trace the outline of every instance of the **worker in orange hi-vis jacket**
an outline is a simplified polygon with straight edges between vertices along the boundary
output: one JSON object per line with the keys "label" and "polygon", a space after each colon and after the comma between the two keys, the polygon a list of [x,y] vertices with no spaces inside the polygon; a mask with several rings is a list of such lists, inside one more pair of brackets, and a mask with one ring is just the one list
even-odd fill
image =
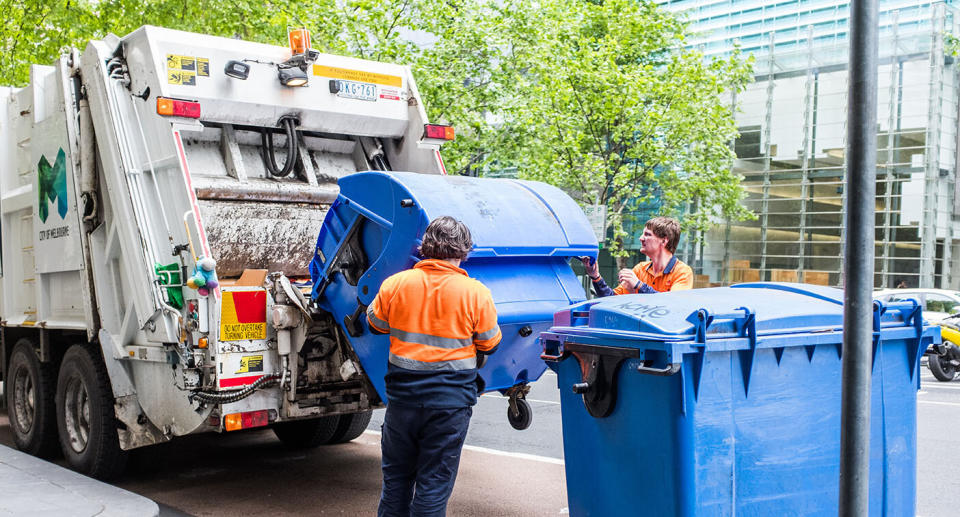
{"label": "worker in orange hi-vis jacket", "polygon": [[655,217],[646,222],[641,239],[641,252],[650,260],[637,264],[633,269],[622,269],[618,275],[619,285],[611,290],[600,275],[598,265],[591,257],[581,257],[587,273],[592,280],[594,291],[599,297],[633,293],[654,293],[689,289],[693,288],[693,271],[689,266],[678,259],[675,254],[680,235],[680,226],[676,220],[668,217]]}
{"label": "worker in orange hi-vis jacket", "polygon": [[385,378],[387,407],[381,438],[383,482],[378,516],[444,516],[458,470],[461,451],[478,393],[478,370],[486,356],[495,351],[502,337],[497,321],[496,309],[489,289],[468,275],[459,265],[467,256],[473,244],[469,229],[461,222],[446,216],[433,220],[425,230],[419,252],[424,258],[412,268],[387,278],[367,311],[367,320],[372,331],[390,335],[389,365]]}

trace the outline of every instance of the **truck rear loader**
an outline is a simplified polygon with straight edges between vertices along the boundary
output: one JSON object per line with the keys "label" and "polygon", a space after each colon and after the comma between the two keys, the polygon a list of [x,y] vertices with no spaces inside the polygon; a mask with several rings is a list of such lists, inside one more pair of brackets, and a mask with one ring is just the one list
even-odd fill
{"label": "truck rear loader", "polygon": [[[384,405],[381,379],[388,343],[365,334],[358,316],[385,276],[413,263],[427,208],[389,246],[403,260],[381,260],[372,237],[390,226],[390,210],[417,209],[416,193],[398,200],[388,194],[370,201],[383,206],[359,206],[366,183],[353,182],[350,200],[341,196],[337,181],[360,171],[411,171],[444,179],[439,147],[454,136],[451,127],[429,124],[409,67],[323,54],[311,49],[307,31],[292,30],[288,48],[146,26],[122,38],[111,36],[65,54],[51,66],[31,66],[28,87],[0,89],[0,287],[0,368],[13,438],[20,449],[44,457],[61,449],[70,467],[103,479],[122,471],[127,451],[189,434],[271,426],[280,440],[296,448],[343,442],[361,435],[373,410]],[[523,267],[551,270],[550,299],[527,294],[520,305],[500,297],[525,357],[539,357],[532,329],[545,328],[555,308],[585,298],[564,257],[596,253],[596,243],[582,214],[564,193],[510,183],[510,188],[539,201],[536,217],[551,221],[563,246],[515,248],[495,243],[477,252],[487,266],[498,257],[550,252],[555,258]],[[497,366],[495,389],[509,396],[513,422],[524,408],[525,384],[538,378],[544,366],[506,360]],[[459,214],[496,222],[496,215],[474,198],[482,190],[495,197],[499,187],[408,181],[422,190],[460,188]],[[547,198],[577,212],[573,219],[552,214]],[[445,212],[443,196],[431,193],[431,217]],[[390,183],[371,179],[370,188],[391,189]]]}

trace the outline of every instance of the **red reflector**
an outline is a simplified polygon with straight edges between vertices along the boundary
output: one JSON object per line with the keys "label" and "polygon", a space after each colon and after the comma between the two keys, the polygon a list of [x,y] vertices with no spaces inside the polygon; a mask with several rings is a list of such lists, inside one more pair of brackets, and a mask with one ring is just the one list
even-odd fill
{"label": "red reflector", "polygon": [[445,125],[427,124],[424,126],[425,130],[425,137],[432,139],[453,140],[455,137],[455,132],[453,126]]}
{"label": "red reflector", "polygon": [[158,114],[166,116],[174,116],[190,118],[200,118],[201,114],[200,102],[187,101],[183,100],[157,97],[157,110]]}
{"label": "red reflector", "polygon": [[224,416],[224,427],[226,431],[232,431],[256,427],[260,427],[268,425],[269,418],[269,414],[268,410],[255,411],[229,414]]}
{"label": "red reflector", "polygon": [[242,428],[246,429],[248,428],[259,427],[268,425],[268,410],[258,410],[260,411],[245,412],[241,414]]}

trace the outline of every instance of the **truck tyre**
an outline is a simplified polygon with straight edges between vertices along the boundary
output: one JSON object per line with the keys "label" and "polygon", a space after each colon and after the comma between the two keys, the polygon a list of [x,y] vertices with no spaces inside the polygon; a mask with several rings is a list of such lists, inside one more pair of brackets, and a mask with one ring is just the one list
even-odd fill
{"label": "truck tyre", "polygon": [[329,443],[337,429],[340,419],[340,415],[331,415],[312,419],[278,423],[273,426],[273,430],[278,439],[287,447],[295,449],[306,449]]}
{"label": "truck tyre", "polygon": [[357,438],[365,431],[372,417],[372,411],[364,411],[364,412],[342,415],[337,428],[329,443],[334,444],[345,443]]}
{"label": "truck tyre", "polygon": [[56,416],[54,399],[56,386],[56,376],[55,365],[48,363],[41,363],[32,342],[27,339],[20,339],[15,344],[11,354],[7,373],[4,379],[8,415],[15,445],[19,450],[35,456],[47,458],[54,457],[58,453]]}
{"label": "truck tyre", "polygon": [[120,448],[114,409],[114,400],[108,374],[100,356],[89,347],[81,345],[74,345],[68,349],[62,361],[57,381],[56,400],[56,411],[61,450],[70,467],[92,477],[104,480],[112,478],[122,473],[127,461],[127,453]]}

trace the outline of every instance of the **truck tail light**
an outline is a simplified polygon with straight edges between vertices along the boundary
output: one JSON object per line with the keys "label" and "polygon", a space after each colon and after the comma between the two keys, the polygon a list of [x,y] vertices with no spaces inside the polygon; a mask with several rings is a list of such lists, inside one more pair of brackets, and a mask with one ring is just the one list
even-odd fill
{"label": "truck tail light", "polygon": [[445,140],[452,141],[455,137],[455,131],[453,126],[433,124],[424,124],[424,138]]}
{"label": "truck tail light", "polygon": [[310,47],[310,31],[305,28],[296,28],[288,31],[288,38],[289,46],[293,55],[304,54]]}
{"label": "truck tail light", "polygon": [[269,422],[269,417],[268,410],[260,410],[256,411],[228,414],[224,416],[224,426],[226,431],[232,431],[266,426]]}
{"label": "truck tail light", "polygon": [[199,119],[201,115],[201,108],[199,102],[182,100],[163,97],[157,97],[157,114],[164,116],[174,116]]}

